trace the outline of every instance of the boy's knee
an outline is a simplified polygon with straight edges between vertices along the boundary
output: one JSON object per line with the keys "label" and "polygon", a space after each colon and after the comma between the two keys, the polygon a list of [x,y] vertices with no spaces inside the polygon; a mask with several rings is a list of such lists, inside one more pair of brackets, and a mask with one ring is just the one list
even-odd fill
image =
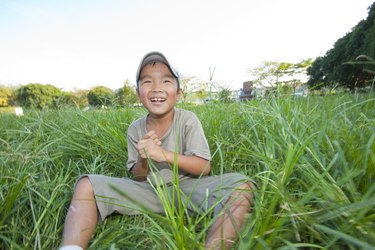
{"label": "boy's knee", "polygon": [[251,182],[250,181],[243,183],[240,187],[240,189],[244,190],[242,191],[247,191],[252,192],[254,189],[254,184]]}
{"label": "boy's knee", "polygon": [[246,182],[237,187],[235,194],[234,192],[234,196],[238,196],[242,197],[251,204],[252,203],[254,188],[254,184],[251,182]]}
{"label": "boy's knee", "polygon": [[94,193],[93,189],[92,184],[88,177],[81,177],[83,178],[79,179],[75,187],[74,195],[89,197],[93,196],[94,194]]}

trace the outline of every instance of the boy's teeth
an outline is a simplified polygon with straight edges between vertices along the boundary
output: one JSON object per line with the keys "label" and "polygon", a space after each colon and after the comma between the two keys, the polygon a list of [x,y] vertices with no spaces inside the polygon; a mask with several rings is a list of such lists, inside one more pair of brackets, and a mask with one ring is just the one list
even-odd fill
{"label": "boy's teeth", "polygon": [[162,102],[166,100],[163,98],[151,98],[151,101],[154,102]]}

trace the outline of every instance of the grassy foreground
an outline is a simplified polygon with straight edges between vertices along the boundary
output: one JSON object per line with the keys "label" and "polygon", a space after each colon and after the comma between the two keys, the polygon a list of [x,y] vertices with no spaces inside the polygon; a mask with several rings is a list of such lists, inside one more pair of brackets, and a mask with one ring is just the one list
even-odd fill
{"label": "grassy foreground", "polygon": [[[185,108],[194,111],[201,120],[213,154],[213,174],[224,172],[241,172],[253,179],[257,184],[253,211],[236,245],[237,249],[375,249],[375,94],[370,94],[288,99],[257,100],[242,104],[219,104]],[[45,111],[26,110],[23,118],[7,114],[0,114],[0,207],[0,249],[56,249],[60,245],[64,220],[77,176],[86,173],[93,173],[124,177],[128,176],[125,165],[127,154],[126,131],[129,124],[146,112],[141,108],[84,112],[77,110]],[[198,249],[202,247],[210,222],[209,218],[185,216],[169,207],[172,214],[168,219],[154,215],[126,216],[113,216],[98,226],[96,234],[91,243],[91,249]]]}

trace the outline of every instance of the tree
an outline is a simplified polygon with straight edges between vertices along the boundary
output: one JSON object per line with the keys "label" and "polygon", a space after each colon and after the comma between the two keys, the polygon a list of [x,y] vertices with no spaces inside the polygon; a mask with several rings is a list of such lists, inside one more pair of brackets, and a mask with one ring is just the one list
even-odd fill
{"label": "tree", "polygon": [[93,88],[89,91],[87,96],[89,104],[92,106],[96,106],[98,107],[103,106],[107,106],[111,105],[113,101],[114,95],[113,91],[107,87],[103,86],[98,86]]}
{"label": "tree", "polygon": [[209,95],[206,89],[202,88],[204,89],[200,89],[197,91],[195,93],[198,99],[202,100],[206,100],[204,99],[208,98]]}
{"label": "tree", "polygon": [[296,85],[301,83],[303,78],[307,73],[307,69],[312,65],[312,59],[305,59],[298,63],[282,62],[267,61],[263,62],[261,66],[247,70],[249,74],[253,77],[251,81],[255,83],[254,84],[259,86],[268,87],[270,92],[272,88],[278,92],[276,93],[289,93],[291,88],[295,89]]}
{"label": "tree", "polygon": [[255,85],[262,86],[266,86],[271,87],[277,85],[279,75],[277,74],[280,63],[278,62],[268,61],[264,61],[259,67],[253,68],[248,70],[249,75],[250,74]]}
{"label": "tree", "polygon": [[375,59],[374,59],[371,57],[365,55],[361,55],[356,58],[356,61],[347,62],[346,64],[352,65],[355,66],[360,66],[363,70],[364,71],[369,73],[374,77],[368,81],[371,85],[371,90],[374,90],[375,82]]}
{"label": "tree", "polygon": [[193,76],[183,76],[179,78],[180,83],[180,87],[182,91],[182,100],[185,102],[188,96],[189,95],[204,87],[203,85],[204,85],[197,77]]}
{"label": "tree", "polygon": [[88,102],[87,98],[88,90],[76,90],[68,92],[63,92],[63,94],[59,101],[60,105],[60,106],[69,107],[73,107],[80,108],[88,106]]}
{"label": "tree", "polygon": [[372,76],[369,72],[364,71],[360,68],[346,63],[346,62],[353,61],[360,55],[366,55],[373,58],[375,57],[375,2],[367,9],[369,10],[367,19],[361,21],[349,32],[344,36],[336,41],[332,49],[328,50],[324,56],[317,58],[308,71],[310,78],[308,82],[310,87],[319,87],[334,84],[338,84],[342,86],[353,90],[357,87],[362,87],[367,85]]}
{"label": "tree", "polygon": [[303,77],[307,75],[307,71],[310,66],[312,65],[313,61],[313,59],[309,58],[310,59],[305,59],[298,63],[293,63],[283,62],[279,64],[278,70],[283,78],[280,82],[281,84],[281,92],[286,94],[290,93],[291,88],[293,90],[293,94],[295,94],[295,90],[297,85],[302,84],[302,81]]}
{"label": "tree", "polygon": [[138,97],[136,93],[135,87],[130,84],[129,80],[126,80],[124,83],[123,87],[116,90],[115,93],[115,103],[121,106],[125,106],[127,105],[136,103],[138,99]]}
{"label": "tree", "polygon": [[89,105],[88,100],[88,96],[89,90],[83,89],[75,89],[75,90],[70,92],[70,97],[69,95],[70,100],[69,103],[74,103],[74,106],[81,108]]}
{"label": "tree", "polygon": [[53,86],[49,84],[45,85],[38,83],[30,83],[29,85],[23,86],[16,90],[16,98],[15,98],[19,105],[30,108],[36,108],[40,109],[49,108],[57,108],[59,105],[59,100],[63,94],[63,93],[60,89]]}
{"label": "tree", "polygon": [[221,87],[221,89],[218,94],[218,97],[219,101],[226,103],[230,102],[231,100],[231,90],[227,87]]}
{"label": "tree", "polygon": [[14,96],[14,89],[10,88],[12,87],[0,86],[0,107],[6,107],[12,104]]}

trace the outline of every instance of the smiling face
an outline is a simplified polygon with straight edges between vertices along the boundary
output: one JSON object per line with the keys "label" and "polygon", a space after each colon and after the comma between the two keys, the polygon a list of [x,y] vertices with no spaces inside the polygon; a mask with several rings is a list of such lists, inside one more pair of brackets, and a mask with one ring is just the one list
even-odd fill
{"label": "smiling face", "polygon": [[152,118],[160,118],[168,116],[173,115],[173,111],[176,103],[181,94],[181,92],[178,88],[177,80],[170,71],[168,67],[164,64],[159,62],[154,62],[156,63],[151,63],[144,66],[141,72],[138,92],[140,100],[145,108],[148,110],[149,114]]}

